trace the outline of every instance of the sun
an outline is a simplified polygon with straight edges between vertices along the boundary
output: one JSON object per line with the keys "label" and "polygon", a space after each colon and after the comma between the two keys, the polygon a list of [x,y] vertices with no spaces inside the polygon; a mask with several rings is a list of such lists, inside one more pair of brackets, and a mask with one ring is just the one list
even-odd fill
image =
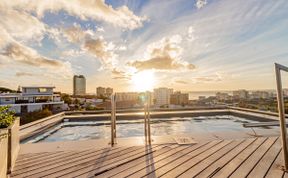
{"label": "sun", "polygon": [[154,75],[154,71],[140,71],[142,72],[135,73],[132,77],[131,79],[133,87],[135,91],[151,91],[154,87],[155,79]]}

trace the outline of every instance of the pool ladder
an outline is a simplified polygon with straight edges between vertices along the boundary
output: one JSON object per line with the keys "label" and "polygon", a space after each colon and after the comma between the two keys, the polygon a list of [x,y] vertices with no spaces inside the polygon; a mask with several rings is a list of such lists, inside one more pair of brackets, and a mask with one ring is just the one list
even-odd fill
{"label": "pool ladder", "polygon": [[[150,116],[150,108],[151,98],[149,93],[147,92],[145,97],[146,99],[146,101],[144,105],[144,126],[145,140],[146,144],[148,144],[150,145],[152,141],[151,136]],[[113,146],[117,143],[116,140],[116,96],[117,95],[113,94],[111,96],[111,143],[110,141],[111,146]]]}

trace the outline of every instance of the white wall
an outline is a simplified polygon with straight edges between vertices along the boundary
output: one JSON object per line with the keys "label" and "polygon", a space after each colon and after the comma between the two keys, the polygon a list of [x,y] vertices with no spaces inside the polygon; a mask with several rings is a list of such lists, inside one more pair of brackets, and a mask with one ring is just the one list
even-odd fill
{"label": "white wall", "polygon": [[37,87],[35,88],[23,88],[23,92],[22,90],[23,95],[39,94],[49,94],[47,95],[53,94],[53,88],[48,88],[42,87],[46,89],[46,92],[39,92],[39,88]]}
{"label": "white wall", "polygon": [[26,106],[29,108],[27,108],[28,112],[39,111],[37,110],[42,110],[42,105],[38,104],[40,105],[30,105]]}
{"label": "white wall", "polygon": [[4,97],[6,98],[0,98],[0,103],[3,104],[14,104],[15,102],[15,98],[10,98]]}

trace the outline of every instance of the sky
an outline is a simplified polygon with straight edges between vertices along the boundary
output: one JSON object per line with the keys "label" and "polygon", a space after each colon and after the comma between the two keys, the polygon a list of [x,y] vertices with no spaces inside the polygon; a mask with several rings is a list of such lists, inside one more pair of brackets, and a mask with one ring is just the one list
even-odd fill
{"label": "sky", "polygon": [[[15,89],[19,86],[53,85],[59,91],[71,93],[73,75],[85,75],[88,93],[95,93],[98,86],[113,87],[115,91],[136,91],[151,90],[157,87],[168,87],[184,91],[234,90],[239,89],[255,90],[260,89],[275,89],[274,62],[288,66],[288,0],[265,1],[261,0],[156,0],[40,0],[0,0],[0,86]],[[284,77],[285,86],[288,81],[288,77]]]}

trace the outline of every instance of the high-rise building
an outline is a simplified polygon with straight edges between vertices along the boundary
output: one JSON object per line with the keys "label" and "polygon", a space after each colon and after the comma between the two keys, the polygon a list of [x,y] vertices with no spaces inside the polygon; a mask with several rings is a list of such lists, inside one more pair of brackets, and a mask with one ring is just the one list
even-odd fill
{"label": "high-rise building", "polygon": [[97,97],[105,97],[106,89],[103,87],[97,87],[96,89]]}
{"label": "high-rise building", "polygon": [[173,92],[173,89],[165,88],[156,88],[158,89],[154,89],[154,98],[155,104],[156,106],[169,105],[170,103],[170,96]]}
{"label": "high-rise building", "polygon": [[179,91],[180,92],[176,92],[170,95],[170,104],[179,105],[183,105],[188,104],[189,100],[189,94],[187,93],[182,93]]}
{"label": "high-rise building", "polygon": [[84,76],[82,75],[74,75],[73,80],[73,94],[74,96],[81,95],[85,95],[86,93],[86,80]]}

